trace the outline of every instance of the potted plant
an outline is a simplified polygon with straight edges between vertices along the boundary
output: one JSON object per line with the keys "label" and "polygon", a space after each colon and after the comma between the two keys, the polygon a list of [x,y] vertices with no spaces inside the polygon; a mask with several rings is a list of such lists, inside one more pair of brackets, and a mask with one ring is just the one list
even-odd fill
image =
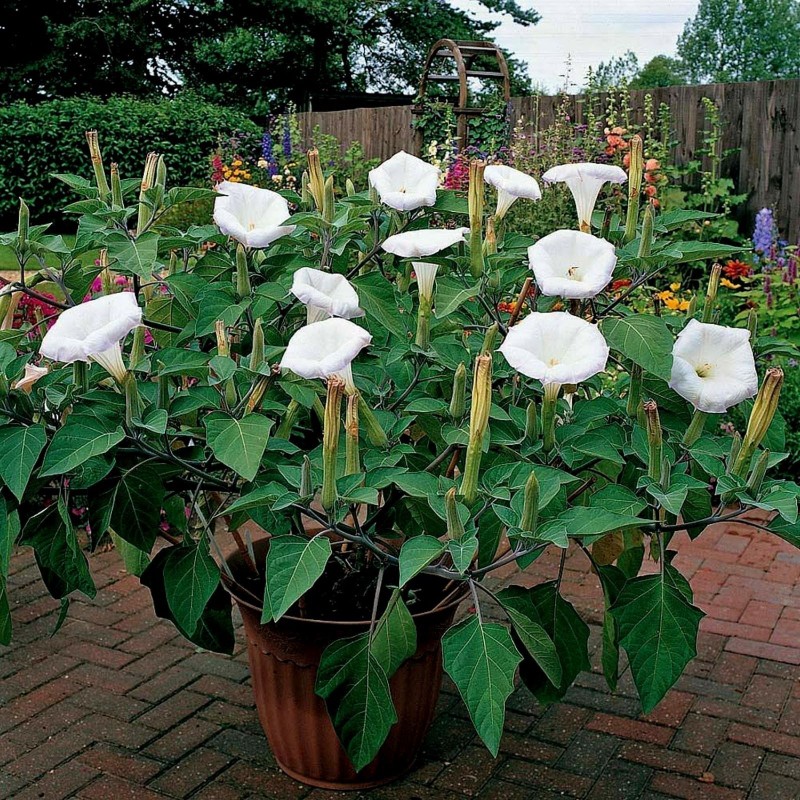
{"label": "potted plant", "polygon": [[[173,205],[207,196],[207,189],[166,188],[166,164],[149,156],[142,180],[122,180],[114,163],[106,172],[94,133],[88,136],[95,180],[60,175],[80,196],[66,211],[78,217],[75,243],[31,224],[22,202],[18,230],[0,238],[19,258],[20,276],[2,290],[2,318],[8,321],[20,296],[48,301],[59,313],[0,331],[1,639],[12,636],[4,581],[13,544],[32,546],[45,584],[66,610],[74,590],[94,597],[95,586],[75,528],[87,529],[92,547],[110,535],[127,566],[151,590],[155,611],[201,648],[232,651],[231,597],[241,608],[260,717],[281,767],[298,779],[321,786],[363,787],[389,780],[412,765],[433,713],[443,666],[455,683],[484,742],[496,754],[515,672],[545,704],[561,697],[588,662],[588,627],[560,592],[560,573],[536,587],[491,588],[492,570],[515,562],[522,571],[548,548],[580,547],[599,578],[605,601],[602,660],[608,684],[615,686],[620,646],[626,651],[645,711],[654,707],[693,656],[700,617],[689,585],[672,564],[676,531],[698,535],[709,523],[742,517],[751,506],[776,512],[767,529],[797,545],[797,484],[767,478],[767,469],[783,458],[777,401],[783,375],[768,368],[759,385],[757,368],[784,346],[772,338],[713,322],[719,269],[712,269],[705,305],[682,314],[633,313],[625,302],[645,296],[651,279],[667,266],[720,259],[735,248],[680,240],[675,231],[701,212],[640,210],[641,150],[634,142],[630,173],[596,165],[567,165],[543,177],[566,183],[575,197],[580,230],[558,230],[536,242],[503,228],[510,203],[536,201],[536,180],[509,168],[472,162],[468,198],[438,188],[438,169],[402,152],[370,173],[371,188],[337,197],[313,150],[300,192],[276,193],[229,183],[218,186],[214,222],[180,231],[166,224]],[[628,179],[628,219],[593,211],[599,191]],[[728,408],[754,399],[746,430],[729,434],[719,424]],[[222,557],[215,534],[223,522],[238,544],[234,556]],[[498,602],[508,622],[486,622],[483,608]],[[454,625],[455,606],[467,596],[472,608]],[[645,557],[658,563],[654,574],[638,575]],[[498,199],[496,210],[484,205],[488,183]]]}

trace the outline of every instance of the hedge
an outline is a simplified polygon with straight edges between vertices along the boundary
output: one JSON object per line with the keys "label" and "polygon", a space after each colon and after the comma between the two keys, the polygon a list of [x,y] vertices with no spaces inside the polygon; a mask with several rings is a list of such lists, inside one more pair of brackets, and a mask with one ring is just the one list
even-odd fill
{"label": "hedge", "polygon": [[74,173],[92,178],[84,134],[87,129],[98,129],[106,169],[112,161],[118,162],[123,178],[140,175],[147,152],[156,151],[165,154],[170,185],[205,185],[209,176],[209,156],[221,136],[227,137],[235,133],[258,133],[258,126],[239,112],[205,102],[187,94],[173,99],[143,100],[127,97],[115,97],[105,100],[82,98],[52,100],[32,105],[20,101],[0,108],[0,230],[10,230],[16,219],[19,196],[31,206],[32,222],[59,221],[61,208],[74,199],[67,186],[52,177],[52,173]]}

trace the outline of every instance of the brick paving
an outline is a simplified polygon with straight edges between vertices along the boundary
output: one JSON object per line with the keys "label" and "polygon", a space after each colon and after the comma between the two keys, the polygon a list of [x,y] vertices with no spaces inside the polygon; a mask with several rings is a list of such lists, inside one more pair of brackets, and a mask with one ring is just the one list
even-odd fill
{"label": "brick paving", "polygon": [[[364,794],[372,800],[552,800],[565,797],[592,800],[789,800],[800,797],[800,552],[776,538],[744,526],[711,527],[698,540],[678,539],[676,564],[692,581],[696,603],[708,613],[701,626],[698,656],[660,706],[647,716],[640,715],[629,670],[623,673],[616,694],[610,694],[599,672],[584,673],[562,703],[544,709],[521,687],[510,698],[501,752],[495,761],[479,743],[454,688],[446,679],[438,713],[417,769],[403,781]],[[233,659],[196,650],[153,614],[147,590],[124,572],[115,551],[90,556],[99,591],[93,602],[73,601],[67,623],[51,638],[59,606],[45,595],[30,550],[15,553],[9,585],[16,640],[0,657],[0,797],[18,800],[196,798],[200,800],[255,800],[259,798],[324,800],[358,796],[309,789],[284,776],[275,766],[255,715],[240,632]],[[593,664],[598,662],[600,608],[598,587],[581,552],[569,552],[562,589],[592,625]],[[556,555],[540,558],[525,575],[506,571],[497,582],[536,582],[555,576]]]}

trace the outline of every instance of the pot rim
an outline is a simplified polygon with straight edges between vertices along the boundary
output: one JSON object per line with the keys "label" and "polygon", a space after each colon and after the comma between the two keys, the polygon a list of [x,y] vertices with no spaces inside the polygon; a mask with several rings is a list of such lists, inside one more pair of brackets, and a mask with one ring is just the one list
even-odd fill
{"label": "pot rim", "polygon": [[[283,622],[318,624],[344,627],[367,626],[371,625],[371,620],[329,620],[312,617],[297,617],[287,613],[283,615],[279,621],[271,624],[279,624]],[[221,583],[224,588],[238,604],[258,613],[260,618],[264,606],[257,606],[243,597],[236,590],[240,584],[235,579],[231,580],[222,571],[221,576]],[[414,620],[423,619],[439,614],[461,603],[469,593],[465,586],[464,591],[460,593],[445,605],[424,611],[410,614]],[[240,556],[237,550],[225,558],[226,565],[232,568]],[[269,542],[269,537],[253,542],[254,546],[260,542]]]}

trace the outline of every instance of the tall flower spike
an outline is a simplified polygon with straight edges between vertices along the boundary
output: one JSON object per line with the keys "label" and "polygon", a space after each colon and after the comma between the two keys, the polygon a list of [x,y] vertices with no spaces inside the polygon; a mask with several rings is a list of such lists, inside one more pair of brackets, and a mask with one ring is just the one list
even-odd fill
{"label": "tall flower spike", "polygon": [[410,211],[425,206],[433,206],[436,201],[436,191],[439,183],[440,169],[404,151],[401,151],[369,172],[369,183],[377,192],[382,203],[399,211]]}
{"label": "tall flower spike", "polygon": [[340,317],[350,319],[364,316],[364,311],[360,306],[357,292],[346,278],[342,275],[312,268],[304,267],[294,272],[291,292],[307,307],[307,324],[333,317]]}
{"label": "tall flower spike", "polygon": [[469,166],[468,206],[470,226],[470,271],[473,278],[479,278],[482,274],[484,269],[483,250],[483,218],[484,196],[484,180],[485,162],[475,159],[471,159]]}
{"label": "tall flower spike", "polygon": [[673,347],[673,364],[669,386],[693,405],[697,410],[709,413],[723,413],[729,408],[755,395],[758,389],[758,380],[748,330],[704,323],[691,319],[680,333]]}
{"label": "tall flower spike", "polygon": [[495,216],[498,220],[503,218],[513,203],[518,199],[528,199],[534,201],[541,199],[541,191],[539,185],[535,179],[521,171],[505,165],[488,165],[484,171],[484,179],[486,183],[494,187],[497,192],[497,204]]}
{"label": "tall flower spike", "polygon": [[539,240],[528,249],[529,263],[542,294],[548,296],[559,296],[570,299],[594,297],[606,287],[611,280],[617,261],[615,249],[611,243],[588,234],[572,230],[558,230]]}
{"label": "tall flower spike", "polygon": [[54,324],[45,335],[40,348],[40,354],[52,360],[67,363],[94,361],[102,366],[121,384],[125,378],[126,370],[122,360],[121,342],[134,328],[142,324],[142,311],[131,292],[122,292],[95,299],[72,307],[62,312]]}
{"label": "tall flower spike", "polygon": [[290,216],[287,200],[275,192],[239,183],[234,183],[225,181],[216,187],[220,195],[216,198],[214,206],[214,221],[222,232],[230,236],[247,247],[256,248],[264,248],[280,237],[291,234],[296,226],[284,224]]}
{"label": "tall flower spike", "polygon": [[491,404],[492,378],[492,356],[487,354],[477,356],[475,363],[471,403],[469,435],[469,442],[466,449],[466,457],[461,492],[467,505],[474,503],[477,498],[478,483],[483,443],[489,423],[489,415]]}
{"label": "tall flower spike", "polygon": [[542,175],[542,179],[549,184],[560,182],[566,183],[572,194],[575,201],[580,230],[587,233],[591,231],[591,219],[598,195],[605,182],[624,183],[628,177],[622,168],[612,165],[589,163],[579,163],[559,165],[548,170]]}
{"label": "tall flower spike", "polygon": [[632,137],[630,144],[630,156],[628,186],[628,201],[624,242],[629,242],[635,239],[637,229],[640,203],[642,176],[643,178],[643,150],[641,138],[638,134]]}

